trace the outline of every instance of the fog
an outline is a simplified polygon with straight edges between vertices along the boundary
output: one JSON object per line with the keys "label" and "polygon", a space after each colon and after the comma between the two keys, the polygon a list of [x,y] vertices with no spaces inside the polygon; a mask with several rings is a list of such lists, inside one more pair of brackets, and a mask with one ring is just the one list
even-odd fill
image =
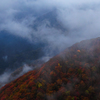
{"label": "fog", "polygon": [[[6,71],[1,75],[0,76],[0,88],[6,84],[19,77],[31,70],[33,70],[33,68],[32,67],[25,64],[23,67],[22,69],[21,67],[20,72],[18,69],[18,71],[14,73],[13,74],[11,70]],[[12,73],[12,74],[11,75],[11,73]],[[15,75],[14,76],[14,74],[15,74]]]}
{"label": "fog", "polygon": [[[47,43],[47,47],[43,48],[45,52],[45,56],[49,56],[51,57],[58,53],[62,51],[73,44],[82,40],[98,37],[100,36],[100,27],[99,29],[100,23],[100,1],[98,0],[80,0],[82,1],[76,0],[49,0],[51,1],[43,0],[12,0],[4,0],[0,2],[0,31],[1,31],[5,30],[9,32],[9,34],[13,34],[13,35],[21,37],[29,40],[30,42],[35,43],[41,42],[42,43]],[[6,56],[2,58],[6,60],[7,57]],[[3,75],[7,78],[8,76],[6,75],[7,73]]]}
{"label": "fog", "polygon": [[[50,46],[51,49],[60,48],[58,49],[62,50],[76,42],[80,41],[84,39],[97,37],[99,36],[100,28],[99,30],[100,20],[100,16],[99,18],[100,12],[100,4],[99,0],[80,0],[82,1],[76,0],[72,0],[68,1],[64,0],[57,0],[53,1],[53,0],[48,1],[44,0],[21,0],[23,1],[17,0],[13,0],[15,1],[9,0],[5,0],[0,3],[0,30],[6,30],[10,32],[12,34],[20,36],[24,38],[26,38],[34,42],[39,42],[37,41],[44,42],[48,42]],[[63,31],[54,27],[46,27],[48,21],[48,24],[51,20],[46,19],[46,21],[44,17],[43,21],[45,22],[41,23],[38,22],[37,32],[33,27],[29,27],[32,25],[33,26],[37,18],[42,16],[49,12],[54,10],[57,15],[58,16],[55,16],[57,20],[67,31],[63,32]]]}

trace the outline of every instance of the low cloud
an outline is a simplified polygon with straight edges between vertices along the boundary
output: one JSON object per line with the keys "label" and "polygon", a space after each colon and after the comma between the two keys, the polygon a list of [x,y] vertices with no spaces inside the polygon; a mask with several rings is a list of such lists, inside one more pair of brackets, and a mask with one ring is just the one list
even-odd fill
{"label": "low cloud", "polygon": [[9,71],[5,71],[1,76],[0,74],[0,88],[6,84],[12,81],[21,76],[29,71],[33,70],[33,67],[29,66],[25,64],[22,68],[18,69],[14,72],[10,70]]}
{"label": "low cloud", "polygon": [[[0,18],[0,22],[1,22],[0,26],[0,30],[6,30],[10,32],[12,34],[20,36],[24,38],[28,38],[30,40],[34,42],[45,42],[45,41],[49,44],[49,48],[53,49],[58,48],[59,50],[60,51],[73,44],[84,39],[86,39],[100,36],[99,34],[100,32],[99,26],[100,24],[100,6],[99,8],[100,3],[99,0],[91,0],[93,1],[87,0],[80,0],[82,1],[76,0],[72,0],[68,1],[64,0],[57,0],[53,1],[53,0],[48,1],[44,0],[21,0],[23,1],[15,0],[13,1],[9,0],[5,0],[1,2],[0,11],[1,11]],[[65,31],[65,32],[57,28],[53,27],[47,27],[47,22],[48,22],[52,21],[48,19],[46,20],[43,19],[43,23],[41,20],[40,24],[38,21],[37,31],[32,27],[31,26],[35,24],[35,20],[38,18],[42,18],[43,16],[49,12],[54,10],[55,9],[57,16],[55,16],[57,20],[67,31]]]}
{"label": "low cloud", "polygon": [[[47,44],[45,48],[43,48],[45,52],[45,55],[48,56],[52,57],[53,56],[59,52],[70,46],[75,43],[85,39],[88,39],[96,37],[100,37],[100,27],[99,29],[100,23],[100,1],[98,0],[80,0],[82,1],[76,0],[49,0],[51,1],[43,0],[4,0],[0,2],[0,31],[5,30],[9,32],[11,34],[22,37],[22,38],[26,38],[32,42],[35,43],[39,42],[41,43],[45,43]],[[4,73],[4,74],[0,76],[1,83],[3,82],[7,82],[10,76],[10,75],[9,71],[8,73]],[[30,70],[30,67],[24,67],[21,75],[24,73],[25,73]],[[52,11],[55,15],[52,17],[51,18],[52,13]]]}

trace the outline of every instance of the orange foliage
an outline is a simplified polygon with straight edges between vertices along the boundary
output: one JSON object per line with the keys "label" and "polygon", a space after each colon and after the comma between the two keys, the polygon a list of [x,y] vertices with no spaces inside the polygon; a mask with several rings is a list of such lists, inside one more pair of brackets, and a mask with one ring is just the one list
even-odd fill
{"label": "orange foliage", "polygon": [[[61,53],[53,58],[49,61],[42,65],[42,67],[38,68],[37,68],[33,71],[31,71],[22,76],[14,81],[6,85],[0,89],[0,100],[100,100],[100,80],[99,82],[100,76],[100,52],[100,39],[97,39],[97,43],[96,40],[90,40],[92,41],[87,43],[82,42],[80,43],[78,43],[67,49],[62,53]],[[99,44],[99,45],[97,44],[98,42]],[[82,43],[82,47],[81,44],[81,43]],[[63,53],[63,57],[62,55]]]}

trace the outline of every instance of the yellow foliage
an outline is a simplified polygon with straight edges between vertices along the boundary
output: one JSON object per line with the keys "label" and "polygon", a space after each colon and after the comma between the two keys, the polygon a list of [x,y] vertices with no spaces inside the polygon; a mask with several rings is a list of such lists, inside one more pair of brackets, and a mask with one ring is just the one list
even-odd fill
{"label": "yellow foliage", "polygon": [[75,100],[73,96],[71,99],[71,100]]}
{"label": "yellow foliage", "polygon": [[62,67],[59,62],[58,65],[60,67]]}
{"label": "yellow foliage", "polygon": [[58,63],[58,66],[60,66],[60,63]]}
{"label": "yellow foliage", "polygon": [[94,87],[90,86],[88,89],[89,92],[94,92]]}
{"label": "yellow foliage", "polygon": [[87,90],[84,92],[87,94],[89,94],[89,91]]}
{"label": "yellow foliage", "polygon": [[70,91],[66,91],[66,94],[69,95],[70,95]]}
{"label": "yellow foliage", "polygon": [[43,86],[42,85],[41,83],[38,83],[38,86],[39,88]]}

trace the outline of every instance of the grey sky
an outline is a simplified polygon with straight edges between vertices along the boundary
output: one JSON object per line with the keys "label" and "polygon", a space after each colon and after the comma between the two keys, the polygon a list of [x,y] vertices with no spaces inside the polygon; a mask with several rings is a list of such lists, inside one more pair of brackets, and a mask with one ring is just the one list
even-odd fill
{"label": "grey sky", "polygon": [[[67,47],[68,46],[64,46],[67,45],[69,46],[76,42],[80,41],[84,39],[92,38],[100,36],[100,27],[99,29],[100,23],[100,1],[98,0],[75,0],[48,0],[50,1],[44,0],[4,0],[0,2],[0,30],[6,30],[10,32],[12,34],[20,36],[24,38],[28,38],[28,39],[37,41],[39,41],[34,38],[38,38],[41,41],[47,41],[53,49],[55,47],[61,49],[61,50]],[[64,27],[68,29],[68,32],[63,33],[62,31],[55,28],[47,28],[45,24],[42,25],[38,27],[38,31],[35,31],[33,28],[29,27],[32,24],[34,24],[34,20],[40,15],[40,16],[54,9],[56,8],[57,12],[57,19]],[[61,45],[61,47],[59,48],[59,45]]]}
{"label": "grey sky", "polygon": [[[14,35],[20,36],[20,37],[29,39],[30,41],[35,42],[44,42],[48,43],[48,45],[45,49],[45,53],[46,51],[46,49],[50,49],[52,51],[48,52],[47,51],[47,56],[54,55],[51,53],[56,50],[61,51],[75,43],[85,39],[88,39],[96,37],[100,37],[100,0],[4,0],[0,1],[0,31],[5,30]],[[67,31],[63,31],[54,27],[46,27],[46,24],[49,23],[49,20],[44,20],[44,23],[40,23],[38,22],[39,25],[36,32],[32,27],[29,26],[34,25],[35,21],[36,18],[37,20],[37,17],[44,15],[48,12],[53,11],[55,8],[56,10],[57,15],[56,17],[57,21],[65,28],[67,29]],[[0,82],[5,84],[8,80],[10,76],[10,74],[6,72],[4,74],[0,76],[1,81]],[[21,72],[24,73],[25,71],[29,71],[31,69],[28,67],[24,67],[23,71]]]}

